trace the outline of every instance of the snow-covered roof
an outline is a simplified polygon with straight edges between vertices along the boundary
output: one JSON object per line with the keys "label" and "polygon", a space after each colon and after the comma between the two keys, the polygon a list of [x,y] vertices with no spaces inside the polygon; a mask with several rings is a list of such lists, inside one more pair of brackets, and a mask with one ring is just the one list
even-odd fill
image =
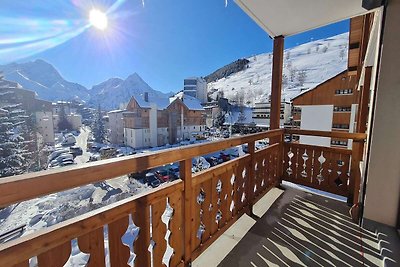
{"label": "snow-covered roof", "polygon": [[175,95],[176,96],[170,97],[169,102],[170,103],[174,102],[176,99],[180,99],[186,107],[190,110],[204,110],[203,106],[201,104],[200,100],[197,100],[199,99],[187,95],[182,92],[180,92]]}
{"label": "snow-covered roof", "polygon": [[331,1],[309,0],[304,0],[300,1],[296,0],[236,0],[236,2],[258,25],[272,37],[283,36],[290,36],[337,22],[353,17],[365,14],[365,13],[370,12],[362,7],[362,1],[358,0],[339,0]]}
{"label": "snow-covered roof", "polygon": [[156,105],[158,110],[163,110],[167,108],[170,103],[168,99],[164,98],[159,98],[149,97],[149,102],[146,102],[143,97],[137,96],[132,96],[141,108],[146,108],[150,109],[152,104]]}
{"label": "snow-covered roof", "polygon": [[340,71],[338,74],[337,74],[324,81],[316,86],[303,91],[296,96],[291,99],[291,101],[292,101],[301,96],[317,88],[321,85],[327,82],[328,82],[333,79],[340,75],[343,75],[347,70],[348,69]]}
{"label": "snow-covered roof", "polygon": [[119,110],[114,110],[107,112],[110,113],[117,113],[124,112],[124,110],[123,110],[117,109]]}

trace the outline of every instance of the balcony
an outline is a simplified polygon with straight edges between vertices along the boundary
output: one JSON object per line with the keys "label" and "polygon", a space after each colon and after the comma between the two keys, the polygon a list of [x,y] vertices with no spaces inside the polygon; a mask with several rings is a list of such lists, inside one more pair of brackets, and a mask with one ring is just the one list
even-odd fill
{"label": "balcony", "polygon": [[[236,222],[245,215],[254,218],[253,208],[273,188],[286,181],[342,196],[350,203],[357,198],[360,182],[359,164],[360,158],[360,145],[364,142],[365,134],[276,129],[266,132],[207,143],[176,148],[152,153],[102,161],[65,169],[25,174],[0,180],[0,206],[5,206],[41,196],[109,179],[133,172],[139,172],[173,162],[180,162],[180,175],[183,179],[168,183],[159,187],[65,221],[0,245],[0,266],[29,266],[29,260],[36,257],[38,266],[64,266],[70,257],[72,250],[79,250],[87,255],[88,266],[126,266],[134,261],[134,266],[162,266],[164,262],[171,266],[186,266],[197,258]],[[360,240],[359,235],[364,231],[352,222],[348,214],[349,208],[344,202],[339,202],[293,189],[288,189],[257,222],[221,264],[227,266],[238,258],[243,260],[257,250],[255,246],[262,245],[259,238],[274,242],[280,237],[280,252],[266,244],[261,257],[254,254],[258,261],[263,257],[272,263],[280,254],[289,257],[301,254],[297,259],[307,265],[324,265],[321,260],[302,252],[308,246],[302,242],[311,242],[310,253],[321,254],[320,243],[327,239],[333,242],[328,244],[323,253],[334,262],[339,262],[343,253],[358,254],[356,247]],[[248,153],[244,155],[193,175],[191,171],[193,157],[244,144],[248,144]],[[353,139],[353,150],[283,142],[285,136],[294,134]],[[256,151],[255,141],[269,138],[271,145]],[[371,239],[369,245],[376,241],[372,235],[365,231]],[[360,255],[354,262],[364,261]],[[288,266],[293,265],[288,261],[282,261]],[[330,234],[341,235],[334,239]]]}

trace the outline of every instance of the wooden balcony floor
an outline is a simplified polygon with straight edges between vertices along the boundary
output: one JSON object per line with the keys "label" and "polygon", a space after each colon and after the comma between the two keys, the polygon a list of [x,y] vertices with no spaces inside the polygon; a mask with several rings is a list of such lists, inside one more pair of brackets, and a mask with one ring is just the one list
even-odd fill
{"label": "wooden balcony floor", "polygon": [[351,221],[346,203],[287,187],[283,194],[278,198],[267,212],[261,217],[222,261],[218,266],[332,266],[382,266],[382,261],[380,256],[377,238],[374,234],[363,229]]}

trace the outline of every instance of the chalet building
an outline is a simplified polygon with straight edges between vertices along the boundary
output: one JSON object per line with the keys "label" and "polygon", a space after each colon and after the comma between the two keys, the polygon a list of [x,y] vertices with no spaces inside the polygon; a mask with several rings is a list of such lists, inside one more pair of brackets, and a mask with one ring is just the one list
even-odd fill
{"label": "chalet building", "polygon": [[110,139],[112,143],[120,144],[122,143],[130,146],[134,148],[153,147],[176,143],[180,141],[187,140],[198,134],[202,133],[205,129],[205,109],[200,105],[200,101],[193,97],[188,96],[181,92],[175,96],[169,99],[160,99],[155,102],[150,102],[146,93],[143,100],[137,97],[132,97],[125,110],[117,110],[108,112],[110,129]]}
{"label": "chalet building", "polygon": [[[271,102],[269,101],[265,101],[267,102],[261,102],[255,103],[253,109],[252,114],[252,118],[257,127],[270,129]],[[290,102],[283,101],[281,102],[280,111],[280,124],[283,128],[284,125],[290,121],[291,111],[291,106]]]}
{"label": "chalet building", "polygon": [[[358,92],[355,88],[356,82],[356,75],[351,75],[345,70],[328,80],[311,89],[304,92],[292,99],[293,109],[293,124],[298,128],[308,130],[338,131],[345,132],[354,132],[356,124],[356,117],[358,104]],[[301,137],[300,142],[310,143],[314,144],[321,142],[326,145],[351,147],[351,143],[346,139],[340,139],[334,138],[330,139],[315,137]]]}

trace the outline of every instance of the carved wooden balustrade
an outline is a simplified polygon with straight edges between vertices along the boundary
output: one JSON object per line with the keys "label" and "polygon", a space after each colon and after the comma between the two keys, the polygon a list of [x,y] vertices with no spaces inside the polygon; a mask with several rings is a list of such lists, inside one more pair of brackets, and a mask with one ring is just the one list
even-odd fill
{"label": "carved wooden balustrade", "polygon": [[[285,131],[281,129],[197,145],[193,145],[146,154],[107,160],[69,168],[28,174],[0,179],[0,207],[45,195],[109,179],[133,172],[139,172],[173,162],[180,162],[180,180],[174,181],[140,194],[136,195],[0,245],[0,266],[29,266],[29,260],[36,257],[38,266],[64,266],[71,256],[71,250],[79,250],[87,255],[87,266],[105,266],[107,261],[113,266],[184,266],[191,262],[200,254],[240,217],[245,213],[251,213],[252,205],[271,188],[279,184],[282,179],[339,194],[353,197],[355,185],[353,166],[360,156],[347,150],[302,145],[283,142]],[[204,155],[247,143],[249,153],[206,170],[193,174],[191,170],[193,157]],[[255,141],[267,138],[273,139],[276,143],[256,151]],[[302,131],[301,134],[326,135],[331,133]],[[347,133],[346,137],[361,140],[365,137]],[[286,134],[300,134],[296,131],[286,131]]]}

